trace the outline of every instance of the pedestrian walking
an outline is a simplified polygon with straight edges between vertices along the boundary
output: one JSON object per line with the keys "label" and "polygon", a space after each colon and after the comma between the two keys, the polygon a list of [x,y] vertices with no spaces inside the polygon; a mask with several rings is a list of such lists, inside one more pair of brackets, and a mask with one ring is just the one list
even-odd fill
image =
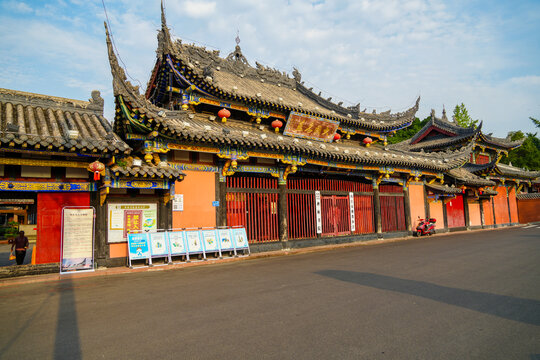
{"label": "pedestrian walking", "polygon": [[15,250],[16,261],[17,265],[22,265],[26,254],[26,250],[27,250],[29,246],[29,242],[28,239],[25,235],[24,231],[20,231],[18,236],[14,239],[12,241],[11,251]]}

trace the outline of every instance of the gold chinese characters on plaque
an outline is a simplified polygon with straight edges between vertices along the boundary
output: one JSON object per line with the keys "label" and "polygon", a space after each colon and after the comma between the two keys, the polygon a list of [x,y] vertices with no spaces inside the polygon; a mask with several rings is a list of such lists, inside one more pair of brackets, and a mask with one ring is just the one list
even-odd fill
{"label": "gold chinese characters on plaque", "polygon": [[339,122],[299,113],[295,112],[291,112],[288,119],[284,132],[285,135],[296,137],[307,138],[327,142],[331,142],[339,126]]}

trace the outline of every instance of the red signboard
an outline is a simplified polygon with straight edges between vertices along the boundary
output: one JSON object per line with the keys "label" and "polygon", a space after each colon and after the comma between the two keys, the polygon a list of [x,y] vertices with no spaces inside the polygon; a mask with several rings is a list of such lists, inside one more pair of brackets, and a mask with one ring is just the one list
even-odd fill
{"label": "red signboard", "polygon": [[124,213],[124,238],[127,238],[127,233],[130,231],[134,231],[139,232],[142,228],[142,210],[125,210]]}
{"label": "red signboard", "polygon": [[339,122],[294,112],[291,112],[288,119],[284,132],[284,134],[289,136],[307,138],[327,142],[331,142],[339,126]]}

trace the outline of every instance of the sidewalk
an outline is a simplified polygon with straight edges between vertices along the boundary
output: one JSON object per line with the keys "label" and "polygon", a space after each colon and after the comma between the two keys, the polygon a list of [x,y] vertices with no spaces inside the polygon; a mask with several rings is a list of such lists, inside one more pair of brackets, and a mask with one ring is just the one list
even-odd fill
{"label": "sidewalk", "polygon": [[199,266],[228,263],[272,257],[294,255],[328,251],[336,249],[355,247],[379,245],[397,242],[417,240],[418,241],[431,239],[434,237],[441,237],[474,231],[493,231],[523,227],[527,226],[532,224],[520,224],[518,225],[510,226],[499,228],[468,230],[435,234],[431,236],[417,237],[410,236],[386,239],[380,239],[349,243],[318,246],[296,249],[287,249],[275,251],[256,253],[246,256],[242,256],[234,258],[212,259],[204,261],[195,261],[188,263],[182,263],[167,265],[160,265],[149,267],[139,267],[131,269],[127,267],[99,268],[92,272],[65,274],[62,275],[58,273],[51,274],[35,275],[7,278],[0,279],[0,287],[45,282],[56,282],[68,279],[73,280],[73,279],[86,278],[100,276],[111,276],[123,274],[134,273],[158,271],[166,271]]}

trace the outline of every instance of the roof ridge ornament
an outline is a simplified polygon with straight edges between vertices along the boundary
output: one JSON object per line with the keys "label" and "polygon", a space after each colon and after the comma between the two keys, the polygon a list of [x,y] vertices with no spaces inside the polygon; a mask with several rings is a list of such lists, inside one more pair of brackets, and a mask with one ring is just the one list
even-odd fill
{"label": "roof ridge ornament", "polygon": [[249,65],[248,61],[242,53],[239,44],[240,43],[239,30],[237,30],[237,35],[235,39],[236,45],[234,51],[229,54],[226,58],[226,60],[231,61],[239,62],[245,64],[245,65]]}

